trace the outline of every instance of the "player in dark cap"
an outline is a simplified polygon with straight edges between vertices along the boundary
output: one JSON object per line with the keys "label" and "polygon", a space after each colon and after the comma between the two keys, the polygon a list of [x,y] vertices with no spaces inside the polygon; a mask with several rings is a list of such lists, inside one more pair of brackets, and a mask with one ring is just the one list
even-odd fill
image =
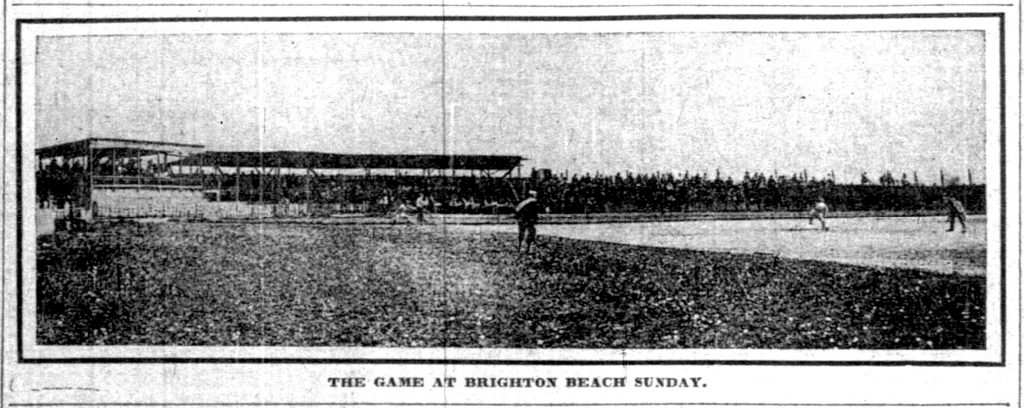
{"label": "player in dark cap", "polygon": [[539,218],[540,208],[540,204],[537,199],[537,192],[533,190],[529,190],[527,198],[522,201],[516,206],[514,216],[518,221],[518,236],[517,251],[521,252],[523,244],[525,240],[525,252],[529,253],[532,245],[536,238],[536,224]]}
{"label": "player in dark cap", "polygon": [[965,224],[966,216],[966,211],[962,203],[951,196],[945,195],[943,198],[949,213],[948,218],[950,226],[947,232],[951,232],[955,230],[955,225],[956,221],[959,221],[963,233],[967,233]]}

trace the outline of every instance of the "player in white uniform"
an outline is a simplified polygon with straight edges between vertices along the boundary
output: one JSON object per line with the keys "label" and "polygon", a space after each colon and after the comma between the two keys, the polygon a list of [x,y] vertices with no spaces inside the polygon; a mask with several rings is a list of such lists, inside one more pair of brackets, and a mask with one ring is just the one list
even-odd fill
{"label": "player in white uniform", "polygon": [[415,201],[415,209],[417,216],[417,220],[419,223],[423,223],[427,221],[427,217],[426,216],[430,209],[433,200],[427,197],[421,193]]}
{"label": "player in white uniform", "polygon": [[814,224],[814,220],[817,219],[821,222],[823,232],[824,231],[828,231],[829,229],[826,225],[825,216],[828,212],[828,207],[823,198],[819,197],[817,202],[815,203],[810,212],[809,222],[810,226]]}

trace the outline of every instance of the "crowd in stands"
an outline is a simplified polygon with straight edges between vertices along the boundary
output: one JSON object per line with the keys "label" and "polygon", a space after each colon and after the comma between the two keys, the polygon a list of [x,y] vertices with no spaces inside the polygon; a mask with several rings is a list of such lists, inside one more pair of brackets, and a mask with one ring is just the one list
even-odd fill
{"label": "crowd in stands", "polygon": [[93,162],[94,167],[91,172],[87,171],[84,157],[59,163],[55,160],[49,160],[36,171],[36,197],[41,206],[62,207],[69,203],[78,205],[90,183],[94,185],[181,185],[182,181],[190,181],[190,183],[201,183],[200,179],[186,180],[184,176],[172,176],[167,167],[155,161],[146,161],[136,158],[123,158],[118,160],[102,157]]}
{"label": "crowd in stands", "polygon": [[[898,178],[887,172],[876,181],[863,174],[860,183],[836,183],[834,177],[817,178],[799,174],[787,175],[747,173],[738,179],[697,173],[609,174],[552,174],[548,171],[534,171],[528,178],[509,178],[477,176],[431,177],[416,175],[308,175],[246,172],[218,177],[208,173],[201,177],[204,190],[218,190],[220,200],[242,202],[340,204],[346,211],[378,213],[395,211],[400,205],[440,213],[509,213],[526,191],[535,190],[546,209],[553,213],[708,212],[804,211],[821,196],[834,211],[924,211],[942,209],[942,195],[950,194],[960,199],[971,213],[985,212],[985,185],[964,184],[955,181],[944,186],[922,184],[904,174]],[[83,191],[84,167],[78,163],[57,164],[51,161],[37,172],[37,194],[40,202],[58,206],[76,200]],[[126,176],[152,176],[161,170],[125,162],[121,168],[98,167],[99,173]]]}
{"label": "crowd in stands", "polygon": [[[985,185],[926,185],[910,181],[905,174],[899,181],[889,173],[883,174],[877,183],[866,179],[859,184],[839,184],[831,177],[819,179],[795,174],[790,176],[747,173],[740,179],[702,174],[673,174],[555,175],[535,172],[531,177],[525,178],[390,176],[320,176],[311,178],[299,175],[261,176],[255,173],[222,179],[219,187],[227,200],[278,202],[348,203],[358,212],[387,212],[402,204],[420,208],[415,202],[421,195],[429,201],[429,210],[441,213],[507,213],[527,190],[536,190],[547,209],[556,213],[794,211],[803,211],[819,197],[824,198],[835,211],[923,211],[941,208],[943,194],[951,194],[960,198],[972,212],[985,212]],[[208,177],[207,188],[217,188]]]}
{"label": "crowd in stands", "polygon": [[[222,178],[219,185],[223,199],[231,201],[237,200],[249,202],[300,203],[307,202],[327,204],[341,203],[349,205],[353,212],[390,212],[403,205],[440,213],[509,213],[515,201],[515,194],[508,179],[480,177],[456,177],[452,178],[403,175],[391,176],[360,176],[342,175],[309,177],[301,175],[260,176],[254,172]],[[216,179],[207,177],[207,188],[218,188]]]}
{"label": "crowd in stands", "polygon": [[56,160],[52,160],[36,172],[36,188],[37,202],[44,207],[62,207],[68,203],[77,203],[84,193],[85,167],[78,161],[71,163],[66,161],[59,165]]}
{"label": "crowd in stands", "polygon": [[832,176],[820,179],[797,174],[775,176],[762,173],[747,173],[739,180],[725,177],[686,173],[681,176],[662,174],[591,175],[549,178],[537,183],[542,195],[552,208],[564,213],[595,212],[684,212],[699,211],[718,212],[741,211],[804,211],[819,197],[824,198],[835,211],[915,211],[939,208],[944,190],[963,197],[966,202],[972,202],[974,211],[984,211],[984,186],[938,187],[907,182],[900,184],[889,182],[893,179],[890,173],[883,174],[878,184],[864,179],[860,184],[838,184]]}
{"label": "crowd in stands", "polygon": [[105,157],[94,160],[94,170],[87,175],[84,157],[60,163],[56,160],[48,160],[36,173],[36,190],[38,202],[43,206],[63,207],[66,203],[79,203],[89,183],[100,184],[175,184],[166,167],[154,161],[144,161],[138,158],[126,158],[115,160]]}

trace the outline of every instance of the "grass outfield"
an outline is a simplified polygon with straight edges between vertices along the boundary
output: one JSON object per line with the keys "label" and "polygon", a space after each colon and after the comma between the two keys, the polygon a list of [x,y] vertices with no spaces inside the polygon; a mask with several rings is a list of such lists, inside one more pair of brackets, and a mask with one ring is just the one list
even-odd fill
{"label": "grass outfield", "polygon": [[984,277],[853,266],[829,262],[636,246],[547,237],[533,255],[521,257],[514,252],[514,235],[494,232],[446,232],[435,226],[319,226],[315,225],[135,224],[96,225],[91,232],[42,237],[39,244],[37,291],[39,344],[487,347],[542,348],[824,348],[927,349],[984,348]]}

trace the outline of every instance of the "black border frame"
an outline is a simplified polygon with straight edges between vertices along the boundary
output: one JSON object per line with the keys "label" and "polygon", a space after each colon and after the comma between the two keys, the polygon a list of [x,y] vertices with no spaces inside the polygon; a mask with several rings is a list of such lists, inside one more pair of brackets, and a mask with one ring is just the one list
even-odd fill
{"label": "black border frame", "polygon": [[[531,365],[558,366],[679,365],[782,366],[946,366],[1005,367],[1007,334],[1006,307],[1006,35],[1005,25],[1006,12],[965,12],[957,13],[818,14],[655,14],[580,16],[326,16],[264,17],[82,18],[41,18],[15,19],[15,180],[16,278],[17,362],[24,364],[98,364],[208,363],[269,364],[384,364]],[[23,344],[23,250],[24,245],[22,171],[22,28],[22,24],[78,24],[212,22],[354,22],[421,21],[447,22],[474,21],[566,22],[669,20],[843,20],[919,19],[924,18],[998,18],[999,42],[999,79],[1000,207],[1000,323],[1001,334],[1000,360],[996,362],[958,361],[916,361],[772,360],[515,360],[459,359],[281,358],[214,358],[132,357],[91,358],[25,358]]]}

